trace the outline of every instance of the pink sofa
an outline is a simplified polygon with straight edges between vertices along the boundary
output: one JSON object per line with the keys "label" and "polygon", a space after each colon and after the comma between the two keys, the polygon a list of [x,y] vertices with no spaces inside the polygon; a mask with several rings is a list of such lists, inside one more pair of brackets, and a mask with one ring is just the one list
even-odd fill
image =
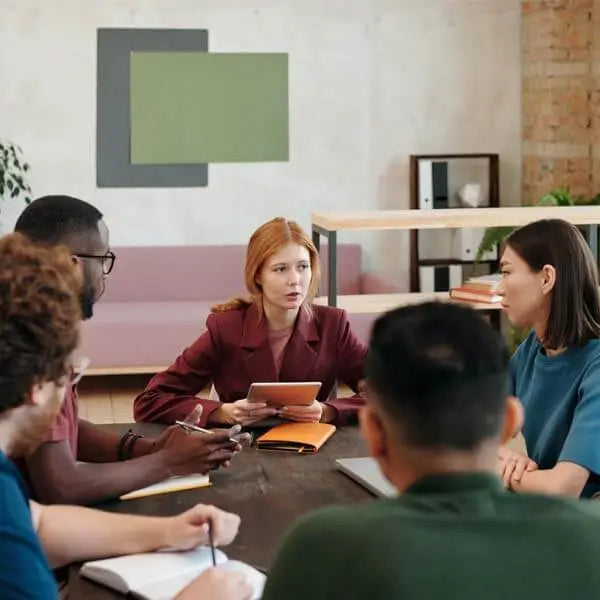
{"label": "pink sofa", "polygon": [[[154,372],[166,366],[205,329],[205,320],[214,304],[238,295],[244,295],[243,270],[245,255],[245,245],[154,247],[123,247],[114,249],[117,259],[114,270],[107,278],[105,294],[95,307],[94,318],[84,323],[82,341],[84,355],[91,358],[89,374]],[[340,294],[382,293],[398,291],[397,287],[374,274],[362,272],[362,250],[358,244],[340,244],[338,248],[338,278]],[[370,327],[375,315],[350,315],[352,326],[360,339],[367,340]],[[327,245],[321,251],[324,272],[322,281],[326,282]],[[323,283],[320,293],[325,295],[328,287]]]}

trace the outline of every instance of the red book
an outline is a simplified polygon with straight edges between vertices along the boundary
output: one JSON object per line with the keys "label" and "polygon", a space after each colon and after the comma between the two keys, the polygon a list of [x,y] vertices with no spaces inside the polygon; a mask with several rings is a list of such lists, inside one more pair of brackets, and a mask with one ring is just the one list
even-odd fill
{"label": "red book", "polygon": [[451,298],[458,300],[464,300],[477,303],[495,304],[501,302],[503,296],[494,291],[476,290],[466,287],[460,287],[458,288],[452,288],[449,293]]}

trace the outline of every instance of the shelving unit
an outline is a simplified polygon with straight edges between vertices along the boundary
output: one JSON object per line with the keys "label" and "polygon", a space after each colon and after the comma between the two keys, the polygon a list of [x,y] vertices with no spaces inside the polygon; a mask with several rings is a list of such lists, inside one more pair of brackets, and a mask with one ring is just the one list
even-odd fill
{"label": "shelving unit", "polygon": [[[410,155],[410,209],[415,210],[454,209],[461,208],[458,193],[467,184],[476,185],[482,207],[500,207],[499,186],[499,154],[478,154]],[[460,285],[464,279],[464,267],[474,264],[481,233],[476,231],[470,234],[468,230],[433,236],[427,231],[421,237],[418,230],[411,230],[410,235],[410,292],[424,292],[446,290]],[[497,268],[497,255],[483,257],[479,264],[486,265],[490,273]]]}
{"label": "shelving unit", "polygon": [[[337,306],[347,301],[344,296],[338,298],[337,289],[337,241],[338,233],[346,231],[383,230],[415,230],[476,227],[519,226],[542,219],[560,218],[575,225],[588,225],[588,241],[595,257],[598,257],[598,224],[600,224],[600,206],[548,207],[537,206],[532,207],[481,208],[469,209],[434,209],[425,211],[407,210],[332,212],[314,212],[311,216],[313,242],[319,250],[321,235],[328,239],[328,288],[327,305]],[[351,312],[373,312],[372,308],[379,305],[368,294],[357,297],[348,304]],[[412,294],[400,294],[396,299],[408,302],[413,299],[419,302],[419,297]]]}

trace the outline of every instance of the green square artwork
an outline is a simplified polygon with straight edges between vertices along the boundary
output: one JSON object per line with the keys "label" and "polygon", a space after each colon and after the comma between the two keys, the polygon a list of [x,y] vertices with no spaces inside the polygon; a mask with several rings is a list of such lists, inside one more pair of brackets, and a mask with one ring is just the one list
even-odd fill
{"label": "green square artwork", "polygon": [[287,161],[289,157],[288,96],[288,54],[256,53],[150,52],[131,52],[131,162],[135,164],[174,164],[236,162]]}

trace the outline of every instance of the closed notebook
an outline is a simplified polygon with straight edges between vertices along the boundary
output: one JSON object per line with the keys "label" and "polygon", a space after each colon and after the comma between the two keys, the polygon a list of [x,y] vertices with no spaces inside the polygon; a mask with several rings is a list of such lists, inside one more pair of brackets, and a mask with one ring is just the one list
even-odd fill
{"label": "closed notebook", "polygon": [[127,500],[141,498],[149,496],[175,492],[194,489],[211,485],[209,475],[204,475],[196,474],[187,476],[174,476],[162,481],[134,491],[124,494],[119,497],[120,500]]}
{"label": "closed notebook", "polygon": [[262,449],[288,451],[302,453],[316,453],[334,433],[336,429],[334,425],[323,423],[289,423],[274,427],[258,438],[256,444],[257,448]]}
{"label": "closed notebook", "polygon": [[450,297],[457,300],[464,300],[477,303],[490,304],[496,304],[502,301],[503,296],[493,291],[472,290],[465,287],[458,288],[452,288],[449,293]]}
{"label": "closed notebook", "polygon": [[[212,566],[210,548],[200,547],[196,549],[184,552],[160,552],[139,554],[86,562],[81,569],[81,575],[124,594],[129,594],[147,600],[171,600],[186,586],[206,569]],[[261,598],[266,577],[248,564],[233,560],[229,561],[222,551],[216,549],[216,562],[222,569],[242,572],[253,589],[252,600]]]}

